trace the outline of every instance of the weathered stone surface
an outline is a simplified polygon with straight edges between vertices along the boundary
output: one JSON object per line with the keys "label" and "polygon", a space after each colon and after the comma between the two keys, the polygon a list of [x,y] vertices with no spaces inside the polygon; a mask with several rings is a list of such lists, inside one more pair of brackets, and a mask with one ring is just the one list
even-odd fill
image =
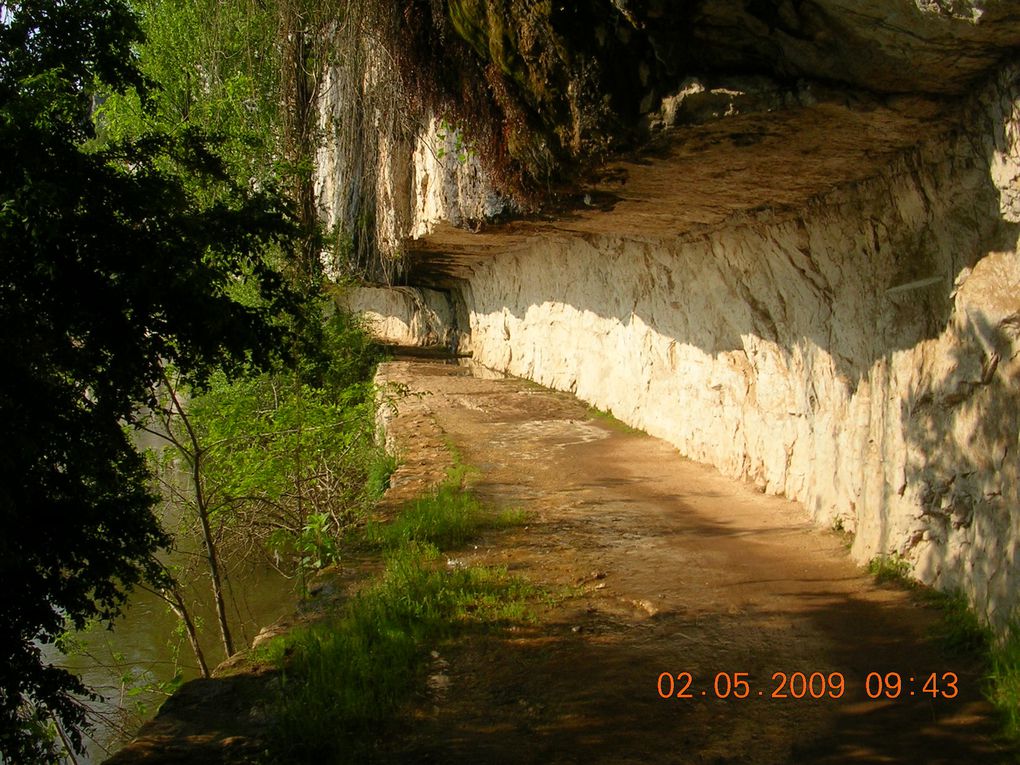
{"label": "weathered stone surface", "polygon": [[846,83],[877,92],[961,93],[1020,42],[1020,4],[1007,0],[984,2],[967,0],[822,0],[766,2],[745,2],[741,0],[706,0],[698,4],[686,21],[691,37],[686,50],[674,53],[678,61],[698,61],[721,70],[751,70],[789,77],[802,77]]}
{"label": "weathered stone surface", "polygon": [[427,236],[439,222],[443,222],[475,230],[482,222],[497,216],[506,210],[507,203],[495,193],[484,175],[477,156],[456,129],[434,117],[416,143],[411,165],[414,175],[412,216],[408,233],[413,239]]}
{"label": "weathered stone surface", "polygon": [[[673,443],[684,454],[803,502],[820,524],[838,524],[856,533],[853,551],[859,561],[890,552],[906,556],[919,578],[945,588],[962,588],[992,622],[1003,624],[1018,605],[1014,571],[1020,563],[1020,392],[1020,273],[1017,178],[1020,174],[1020,73],[1011,66],[973,103],[957,131],[950,124],[917,130],[922,146],[904,151],[910,113],[880,110],[843,132],[837,118],[823,124],[836,146],[770,139],[770,130],[810,133],[813,108],[794,110],[763,126],[763,139],[742,146],[711,133],[698,153],[686,142],[646,166],[633,163],[614,203],[559,220],[518,223],[472,235],[439,228],[418,250],[425,264],[418,278],[455,287],[470,316],[470,334],[461,340],[483,364],[565,390]],[[898,130],[852,138],[874,120],[901,119]]]}
{"label": "weathered stone surface", "polygon": [[347,308],[363,317],[373,335],[383,342],[405,345],[428,346],[448,343],[454,322],[449,297],[441,292],[429,289],[396,288],[377,288],[367,287],[351,291],[342,298]]}

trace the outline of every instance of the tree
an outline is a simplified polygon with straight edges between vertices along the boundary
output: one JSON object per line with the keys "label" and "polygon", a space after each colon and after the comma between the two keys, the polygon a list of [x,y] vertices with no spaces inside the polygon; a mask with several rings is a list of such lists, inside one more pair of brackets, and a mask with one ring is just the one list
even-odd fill
{"label": "tree", "polygon": [[287,189],[301,233],[292,263],[291,278],[314,285],[321,275],[319,222],[316,209],[312,167],[316,146],[316,106],[323,49],[329,36],[315,33],[330,23],[335,14],[331,0],[280,0],[273,3],[245,0],[131,0],[140,13],[145,40],[139,49],[139,69],[160,86],[152,96],[153,108],[145,109],[134,93],[103,99],[101,121],[105,129],[123,138],[156,126],[168,128],[183,124],[199,126],[226,139],[221,153],[236,181],[258,185],[271,178]]}
{"label": "tree", "polygon": [[[193,529],[204,550],[204,560],[225,657],[235,653],[228,618],[226,575],[229,558],[266,558],[284,577],[296,576],[303,587],[308,574],[339,561],[338,537],[359,517],[372,496],[367,477],[379,452],[374,442],[373,406],[368,382],[357,383],[334,393],[302,383],[295,372],[280,371],[229,381],[218,375],[208,390],[185,401],[174,379],[168,378],[160,391],[162,403],[145,429],[168,444],[156,457],[165,499]],[[178,615],[184,610],[176,603]]]}
{"label": "tree", "polygon": [[[378,354],[356,318],[321,301],[323,315],[313,347],[322,353],[303,356],[296,368],[276,369],[231,380],[217,373],[203,391],[186,391],[174,374],[168,374],[156,394],[158,402],[143,428],[167,446],[151,454],[170,516],[183,519],[183,536],[200,539],[225,656],[234,653],[224,583],[230,559],[264,559],[285,577],[296,577],[303,592],[308,575],[339,560],[339,537],[360,517],[379,491],[378,479],[390,464],[375,441],[375,389],[369,382]],[[167,597],[191,637],[184,604]]]}
{"label": "tree", "polygon": [[[166,578],[152,554],[168,541],[154,516],[146,470],[125,429],[169,364],[199,386],[212,369],[266,365],[290,344],[291,324],[281,318],[298,313],[298,301],[261,255],[267,246],[288,247],[296,230],[282,197],[269,187],[256,192],[233,183],[206,137],[186,128],[174,134],[148,134],[104,147],[96,146],[92,118],[95,89],[148,92],[130,52],[140,33],[135,17],[121,0],[29,0],[0,3],[0,357],[0,417],[6,433],[0,449],[0,619],[0,753],[11,763],[53,759],[53,747],[40,732],[56,724],[76,748],[86,721],[80,698],[89,693],[75,677],[43,661],[39,645],[51,642],[69,625],[80,628],[90,619],[113,620],[132,585],[146,579],[158,585]],[[253,284],[244,305],[231,298],[235,284]]]}

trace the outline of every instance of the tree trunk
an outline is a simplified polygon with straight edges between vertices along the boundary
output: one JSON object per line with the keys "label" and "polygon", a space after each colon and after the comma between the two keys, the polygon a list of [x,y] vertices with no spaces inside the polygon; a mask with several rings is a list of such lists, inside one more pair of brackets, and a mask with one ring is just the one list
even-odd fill
{"label": "tree trunk", "polygon": [[211,674],[202,649],[198,639],[196,627],[185,605],[182,597],[174,586],[165,590],[162,595],[164,599],[183,624],[190,644],[199,666],[203,678],[209,678]]}
{"label": "tree trunk", "polygon": [[203,490],[202,471],[202,460],[204,451],[174,389],[168,385],[173,405],[186,429],[193,448],[192,459],[192,478],[194,485],[196,508],[200,520],[214,599],[223,645],[228,658],[234,654],[234,647],[226,614],[224,595],[217,551],[209,519],[209,512],[206,498]]}

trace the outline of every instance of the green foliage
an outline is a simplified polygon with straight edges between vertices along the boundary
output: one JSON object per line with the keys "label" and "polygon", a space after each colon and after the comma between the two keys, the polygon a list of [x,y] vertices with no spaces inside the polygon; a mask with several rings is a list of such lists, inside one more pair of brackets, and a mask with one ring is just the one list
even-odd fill
{"label": "green foliage", "polygon": [[589,413],[593,419],[600,421],[618,432],[629,434],[644,434],[642,431],[627,424],[620,420],[610,411],[605,411],[594,406],[589,406]]}
{"label": "green foliage", "polygon": [[322,244],[322,257],[326,273],[330,275],[330,279],[337,279],[340,275],[348,272],[355,258],[355,242],[353,236],[340,222],[336,222],[324,232]]}
{"label": "green foliage", "polygon": [[397,457],[380,449],[375,459],[369,464],[366,482],[366,490],[369,496],[377,499],[382,497],[389,485],[391,477],[398,465]]}
{"label": "green foliage", "polygon": [[908,561],[896,554],[877,556],[868,563],[868,571],[875,579],[876,583],[896,583],[905,584],[909,582],[909,576],[910,566]]}
{"label": "green foliage", "polygon": [[[317,216],[313,180],[316,129],[315,92],[320,78],[317,64],[308,53],[308,42],[314,39],[310,25],[324,23],[324,8],[331,6],[330,0],[282,0],[273,4],[248,0],[133,0],[146,39],[138,46],[138,66],[151,87],[145,92],[104,88],[99,95],[96,119],[105,140],[129,140],[152,133],[176,136],[193,130],[216,138],[225,176],[238,186],[251,189],[281,188],[286,192],[299,234],[296,246],[275,253],[274,261],[294,282],[314,291],[322,275],[320,254],[326,247]],[[198,182],[188,189],[204,201],[219,199],[219,190]]]}
{"label": "green foliage", "polygon": [[462,546],[484,529],[518,525],[524,522],[523,511],[506,511],[495,513],[485,508],[472,493],[463,489],[457,476],[447,480],[431,492],[406,504],[399,514],[390,522],[374,521],[367,523],[363,531],[363,539],[370,544],[389,549],[397,548],[412,543],[434,544],[441,549],[455,549]]}
{"label": "green foliage", "polygon": [[372,522],[365,527],[364,536],[369,543],[389,548],[395,548],[413,542],[434,544],[444,549],[461,547],[480,530],[484,523],[482,506],[474,496],[447,482],[429,494],[410,502],[393,521],[386,523]]}
{"label": "green foliage", "polygon": [[984,624],[969,604],[965,595],[959,591],[942,592],[927,588],[909,579],[907,562],[898,556],[882,556],[874,559],[868,567],[878,582],[894,582],[912,590],[921,601],[937,609],[940,617],[931,633],[948,655],[972,657],[980,661],[987,671],[984,694],[996,709],[1002,721],[1005,736],[1015,742],[1020,740],[1020,624],[1012,622],[998,638],[991,628]]}
{"label": "green foliage", "polygon": [[431,495],[407,504],[391,525],[370,525],[365,536],[385,546],[383,574],[352,599],[333,620],[289,634],[260,651],[259,659],[280,665],[284,671],[283,689],[274,709],[273,755],[287,760],[308,761],[357,747],[357,734],[389,718],[418,683],[427,647],[468,627],[488,628],[527,618],[527,602],[539,593],[529,584],[509,576],[504,568],[451,565],[439,550],[459,546],[487,522],[504,525],[520,521],[519,513],[494,516],[456,482],[448,481]]}
{"label": "green foliage", "polygon": [[388,554],[382,579],[356,596],[336,620],[287,636],[285,648],[274,651],[283,660],[284,680],[278,705],[274,711],[274,752],[303,762],[334,754],[356,743],[355,734],[389,718],[417,684],[427,646],[470,625],[492,625],[522,619],[531,588],[502,569],[445,567],[437,547],[413,542]]}
{"label": "green foliage", "polygon": [[[436,138],[445,144],[447,138],[452,136],[453,140],[453,155],[459,164],[463,165],[471,158],[477,156],[472,146],[465,141],[461,131],[444,120],[441,120],[436,133]],[[446,154],[446,150],[445,146],[438,146],[435,151],[436,159],[442,159]]]}
{"label": "green foliage", "polygon": [[339,562],[341,557],[337,533],[331,528],[331,516],[326,513],[313,513],[308,516],[299,534],[293,540],[292,545],[297,554],[297,565],[300,570],[318,570]]}
{"label": "green foliage", "polygon": [[137,91],[106,92],[96,117],[105,136],[114,140],[133,139],[154,130],[172,134],[189,125],[222,138],[221,152],[231,177],[238,183],[256,185],[280,180],[287,172],[280,149],[282,131],[280,62],[277,43],[278,19],[274,6],[241,0],[188,0],[170,3],[157,0],[134,0],[145,39],[138,49],[139,68],[144,76],[159,87],[141,96]]}
{"label": "green foliage", "polygon": [[373,342],[360,317],[355,314],[338,309],[325,302],[320,302],[318,315],[325,319],[313,323],[305,329],[305,339],[300,358],[298,373],[301,379],[313,387],[336,393],[370,380],[381,357],[379,347]]}
{"label": "green foliage", "polygon": [[[223,535],[236,537],[238,547],[259,543],[283,566],[303,577],[308,572],[340,561],[338,539],[347,526],[362,514],[374,496],[368,472],[380,458],[374,440],[374,408],[371,388],[364,380],[371,368],[372,349],[356,325],[336,314],[328,321],[322,358],[316,364],[304,360],[297,371],[278,370],[231,380],[219,373],[187,403],[187,415],[165,408],[161,432],[167,433],[175,448],[162,453],[164,462],[170,469],[183,459],[190,469],[191,492],[176,491],[173,477],[164,482],[172,502],[192,508],[192,518],[203,510]],[[309,377],[323,384],[321,388],[304,381]]]}
{"label": "green foliage", "polygon": [[1020,624],[1014,622],[1009,627],[1003,639],[993,644],[989,651],[989,669],[987,695],[1000,714],[1003,722],[1006,735],[1015,741],[1020,740]]}
{"label": "green foliage", "polygon": [[[91,117],[95,87],[114,94],[138,88],[143,101],[150,95],[131,49],[140,36],[135,17],[120,0],[4,2],[0,19],[0,273],[0,354],[6,371],[0,379],[0,415],[7,435],[0,449],[0,511],[5,532],[0,539],[0,612],[6,617],[0,641],[0,752],[9,763],[53,760],[54,746],[39,733],[57,724],[75,748],[86,717],[76,696],[88,695],[79,679],[42,661],[38,644],[53,642],[69,622],[79,628],[92,618],[108,623],[119,612],[129,588],[144,578],[158,583],[165,576],[152,554],[168,541],[153,515],[145,465],[123,430],[169,363],[194,383],[206,379],[213,370],[268,365],[293,345],[292,334],[299,302],[263,257],[269,247],[286,252],[296,232],[284,199],[267,185],[258,188],[234,182],[214,147],[192,128],[169,134],[134,134],[132,140],[97,142]],[[243,305],[231,298],[230,285],[247,281],[254,299]]]}
{"label": "green foliage", "polygon": [[189,413],[202,441],[207,459],[205,478],[218,499],[212,502],[218,506],[230,505],[238,497],[258,496],[267,503],[279,503],[295,485],[312,481],[320,459],[327,461],[359,446],[363,441],[370,408],[360,387],[348,389],[335,399],[326,398],[322,391],[280,374],[267,374],[233,381],[217,375],[210,387],[190,402]]}
{"label": "green foliage", "polygon": [[938,609],[941,617],[934,629],[934,636],[948,653],[958,655],[982,655],[987,652],[993,641],[992,631],[981,623],[962,592],[956,591],[946,592],[924,589],[921,594],[924,600]]}

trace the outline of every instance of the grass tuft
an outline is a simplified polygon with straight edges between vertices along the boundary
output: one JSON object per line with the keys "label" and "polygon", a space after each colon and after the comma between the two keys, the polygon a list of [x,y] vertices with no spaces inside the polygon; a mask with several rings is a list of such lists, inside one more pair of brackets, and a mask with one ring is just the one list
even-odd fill
{"label": "grass tuft", "polygon": [[453,549],[463,546],[485,528],[498,528],[522,524],[526,518],[522,510],[506,510],[497,514],[485,509],[474,495],[464,490],[455,482],[447,481],[428,494],[407,504],[398,516],[388,523],[370,522],[364,527],[363,538],[368,544],[386,549],[393,549],[413,542],[434,544],[441,549]]}
{"label": "grass tuft", "polygon": [[609,410],[603,410],[593,405],[589,407],[589,414],[591,418],[600,421],[615,430],[622,433],[629,434],[644,434],[644,431],[631,426],[619,419]]}
{"label": "grass tuft", "polygon": [[449,568],[435,545],[412,541],[387,554],[384,573],[377,582],[353,598],[337,619],[294,632],[282,639],[286,644],[272,651],[283,667],[283,680],[274,718],[274,750],[301,761],[339,754],[339,748],[352,746],[358,735],[388,720],[418,684],[428,646],[471,625],[491,627],[523,620],[534,589],[502,568]]}
{"label": "grass tuft", "polygon": [[482,507],[474,496],[450,484],[444,484],[429,494],[410,502],[393,521],[387,523],[371,522],[365,527],[364,538],[368,543],[385,548],[396,548],[409,543],[430,543],[445,549],[464,546],[468,539],[477,533],[482,524]]}
{"label": "grass tuft", "polygon": [[908,587],[913,587],[914,583],[909,577],[910,566],[908,561],[897,554],[876,556],[868,564],[868,571],[875,579],[876,583],[896,583]]}
{"label": "grass tuft", "polygon": [[1004,733],[1015,742],[1020,740],[1020,625],[1013,622],[1010,626],[1004,639],[991,646],[988,655],[989,672],[986,694],[999,713],[1003,723]]}
{"label": "grass tuft", "polygon": [[898,555],[876,557],[867,566],[877,583],[894,582],[913,591],[924,602],[940,610],[941,618],[933,630],[933,637],[939,641],[947,654],[974,657],[986,667],[986,679],[984,694],[996,709],[1002,721],[1004,735],[1014,743],[1020,742],[1020,623],[1012,622],[998,640],[992,629],[984,624],[969,604],[965,595],[959,591],[942,592],[928,588],[909,578],[909,563]]}
{"label": "grass tuft", "polygon": [[381,498],[389,486],[391,477],[398,465],[397,457],[380,448],[377,454],[368,465],[366,480],[366,494],[373,499]]}
{"label": "grass tuft", "polygon": [[934,629],[934,637],[939,641],[946,652],[952,655],[986,655],[994,641],[991,629],[981,623],[962,592],[958,591],[945,592],[925,589],[922,596],[925,601],[939,609],[942,617]]}

